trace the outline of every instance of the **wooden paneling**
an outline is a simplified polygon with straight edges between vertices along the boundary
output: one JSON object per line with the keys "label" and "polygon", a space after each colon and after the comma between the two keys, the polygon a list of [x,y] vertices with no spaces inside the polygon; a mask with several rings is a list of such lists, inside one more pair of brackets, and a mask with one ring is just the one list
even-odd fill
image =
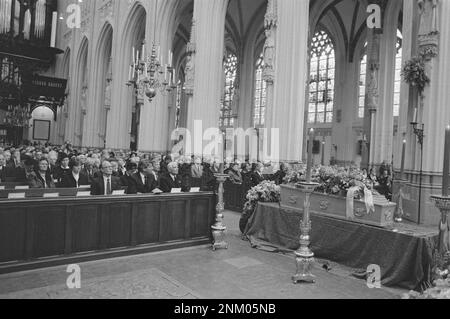
{"label": "wooden paneling", "polygon": [[0,211],[0,262],[13,261],[23,259],[25,252],[26,228],[27,227],[26,220],[26,211],[19,208],[11,208],[10,210]]}
{"label": "wooden paneling", "polygon": [[64,207],[36,207],[30,212],[33,216],[33,250],[32,258],[63,255],[65,246],[65,214],[60,209]]}
{"label": "wooden paneling", "polygon": [[160,214],[160,210],[161,202],[144,202],[136,204],[137,210],[135,222],[136,245],[147,243],[155,243],[159,241]]}
{"label": "wooden paneling", "polygon": [[[31,269],[38,264],[52,265],[65,260],[82,260],[89,254],[89,260],[97,256],[107,256],[114,255],[114,250],[120,250],[120,256],[129,251],[157,251],[159,245],[163,250],[204,242],[211,237],[211,226],[214,219],[216,198],[213,193],[184,193],[182,194],[168,194],[156,196],[136,195],[112,197],[104,196],[81,198],[67,197],[40,199],[27,199],[0,201],[0,273],[10,271],[10,269]],[[46,260],[39,260],[45,256]]]}
{"label": "wooden paneling", "polygon": [[70,233],[71,241],[71,252],[76,253],[86,251],[93,251],[98,249],[100,243],[99,224],[99,213],[96,205],[77,205],[72,208],[70,216],[71,234]]}

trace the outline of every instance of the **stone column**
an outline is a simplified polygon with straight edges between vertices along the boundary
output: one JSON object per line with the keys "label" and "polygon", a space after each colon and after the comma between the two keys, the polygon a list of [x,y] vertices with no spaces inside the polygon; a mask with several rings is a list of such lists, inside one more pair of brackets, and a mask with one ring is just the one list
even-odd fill
{"label": "stone column", "polygon": [[[209,144],[206,142],[200,143],[201,136],[207,128],[218,128],[219,118],[220,102],[221,92],[222,58],[224,47],[225,18],[228,1],[226,0],[194,0],[194,19],[196,24],[195,35],[196,52],[194,61],[195,65],[195,74],[202,75],[194,77],[194,89],[192,103],[188,103],[188,120],[187,127],[190,131],[194,139],[198,140],[196,148],[193,148],[193,152],[199,154],[203,153],[202,146]],[[194,121],[202,121],[202,130],[198,129],[198,134],[194,133]]]}
{"label": "stone column", "polygon": [[[418,122],[424,124],[423,167],[421,206],[421,224],[438,226],[441,214],[430,199],[430,194],[441,194],[445,127],[450,124],[450,111],[448,104],[450,97],[450,91],[447,86],[450,81],[450,62],[447,58],[450,54],[450,20],[446,17],[450,16],[450,1],[418,0],[415,4],[415,19],[420,21],[417,44],[418,54],[424,56],[427,74],[430,79],[429,85],[424,89],[422,102],[416,89],[410,89],[410,108],[407,121],[412,121],[412,107],[418,106]],[[406,163],[406,171],[409,183],[405,187],[406,200],[404,206],[405,219],[417,221],[418,200],[419,194],[420,147],[414,134],[410,134],[414,146],[407,147],[407,158],[411,158]],[[411,131],[411,124],[408,129]]]}
{"label": "stone column", "polygon": [[368,30],[367,68],[366,77],[366,99],[364,125],[364,129],[365,133],[368,138],[369,148],[369,161],[371,167],[375,161],[376,143],[376,139],[375,128],[379,106],[379,82],[380,54],[380,30],[370,29],[372,30]]}
{"label": "stone column", "polygon": [[[268,19],[270,30],[276,30],[275,49],[274,71],[273,102],[268,102],[266,127],[279,129],[280,160],[289,161],[296,161],[301,160],[303,144],[305,104],[305,89],[308,79],[307,68],[309,22],[309,0],[283,0],[276,2],[277,22],[274,29],[274,19]],[[267,79],[270,72],[265,72]]]}
{"label": "stone column", "polygon": [[[180,123],[181,132],[183,132],[183,129],[187,128],[188,123],[193,123],[193,119],[194,113],[190,110],[194,110],[194,101],[195,79],[195,70],[196,48],[196,42],[195,21],[193,18],[192,22],[190,40],[186,47],[187,59],[185,69],[184,98],[183,96],[184,102],[183,119]],[[183,140],[186,141],[186,136],[181,133],[183,136]]]}

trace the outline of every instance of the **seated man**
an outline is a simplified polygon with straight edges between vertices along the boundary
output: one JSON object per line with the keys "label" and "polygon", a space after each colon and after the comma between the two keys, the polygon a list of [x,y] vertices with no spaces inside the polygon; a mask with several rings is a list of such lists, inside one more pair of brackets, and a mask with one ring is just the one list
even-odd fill
{"label": "seated man", "polygon": [[178,165],[178,163],[174,162],[172,162],[167,165],[167,168],[168,172],[162,176],[160,178],[160,189],[165,193],[171,193],[172,189],[175,188],[179,188],[183,189],[182,181],[181,176],[178,175],[179,170]]}
{"label": "seated man", "polygon": [[195,156],[194,163],[191,167],[191,186],[194,187],[201,187],[202,177],[204,172],[204,168],[202,164],[202,161],[200,157],[196,157]]}
{"label": "seated man", "polygon": [[121,190],[122,186],[120,178],[112,176],[112,166],[110,162],[105,160],[101,166],[101,176],[92,180],[91,187],[91,195],[110,195],[116,190]]}
{"label": "seated man", "polygon": [[135,189],[129,191],[130,194],[135,193],[139,193],[144,194],[153,192],[158,186],[157,182],[152,172],[152,168],[151,163],[147,160],[142,160],[138,166],[138,172],[132,176],[135,181],[134,185]]}
{"label": "seated man", "polygon": [[2,154],[0,154],[0,182],[5,182],[9,179],[13,179],[15,175],[14,173],[14,169],[11,168],[6,165],[6,159],[4,155]]}
{"label": "seated man", "polygon": [[61,182],[58,186],[61,188],[78,188],[83,185],[89,185],[89,181],[87,176],[82,173],[81,174],[82,165],[81,161],[78,159],[74,159],[70,161],[69,166],[71,170],[71,173],[64,175]]}

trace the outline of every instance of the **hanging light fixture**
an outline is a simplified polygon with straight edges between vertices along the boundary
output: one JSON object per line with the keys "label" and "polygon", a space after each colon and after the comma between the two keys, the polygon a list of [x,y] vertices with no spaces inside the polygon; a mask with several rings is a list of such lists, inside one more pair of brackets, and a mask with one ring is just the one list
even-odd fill
{"label": "hanging light fixture", "polygon": [[155,44],[156,38],[156,25],[158,1],[156,1],[154,36],[154,43],[153,43],[150,56],[146,55],[146,44],[143,40],[141,52],[134,47],[132,49],[132,62],[129,71],[129,78],[127,83],[128,87],[132,85],[137,88],[139,92],[144,92],[150,101],[156,96],[159,90],[163,94],[166,92],[170,92],[178,87],[175,77],[175,69],[172,65],[173,59],[173,54],[169,49],[168,60],[167,64],[164,64],[162,59],[160,46]]}

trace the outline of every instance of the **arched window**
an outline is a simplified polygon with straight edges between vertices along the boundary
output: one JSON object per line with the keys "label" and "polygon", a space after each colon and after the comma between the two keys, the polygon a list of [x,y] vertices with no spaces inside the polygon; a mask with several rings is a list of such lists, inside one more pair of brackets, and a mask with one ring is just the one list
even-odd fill
{"label": "arched window", "polygon": [[12,0],[0,0],[0,34],[7,33],[10,31],[11,21],[11,14]]}
{"label": "arched window", "polygon": [[396,50],[395,69],[394,92],[393,113],[394,117],[398,117],[399,115],[400,104],[401,82],[402,57],[402,34],[399,29],[398,31],[397,29],[397,39]]}
{"label": "arched window", "polygon": [[30,9],[27,9],[24,16],[24,30],[23,28],[24,39],[29,40],[30,38],[31,19],[31,14]]}
{"label": "arched window", "polygon": [[35,36],[40,39],[44,37],[45,26],[46,10],[46,0],[38,0],[36,4],[35,17]]}
{"label": "arched window", "polygon": [[14,36],[18,36],[19,35],[20,27],[20,13],[21,9],[20,4],[18,0],[15,1],[14,14]]}
{"label": "arched window", "polygon": [[237,57],[233,53],[229,53],[226,58],[224,62],[225,83],[223,105],[222,103],[220,118],[220,127],[234,127],[233,101],[235,96],[236,87],[237,73],[238,62]]}
{"label": "arched window", "polygon": [[365,108],[365,104],[366,84],[367,62],[367,54],[364,54],[364,55],[361,60],[360,65],[360,69],[359,90],[359,95],[358,116],[360,118],[364,118]]}
{"label": "arched window", "polygon": [[261,127],[265,125],[266,96],[266,81],[263,80],[264,58],[262,54],[261,54],[257,61],[256,65],[255,78],[255,86],[254,109],[254,127]]}
{"label": "arched window", "polygon": [[327,123],[332,123],[333,119],[334,103],[335,64],[335,53],[334,46],[329,36],[325,31],[321,30],[321,31],[316,32],[312,40],[311,47],[310,77],[309,96],[308,123],[314,124]]}

